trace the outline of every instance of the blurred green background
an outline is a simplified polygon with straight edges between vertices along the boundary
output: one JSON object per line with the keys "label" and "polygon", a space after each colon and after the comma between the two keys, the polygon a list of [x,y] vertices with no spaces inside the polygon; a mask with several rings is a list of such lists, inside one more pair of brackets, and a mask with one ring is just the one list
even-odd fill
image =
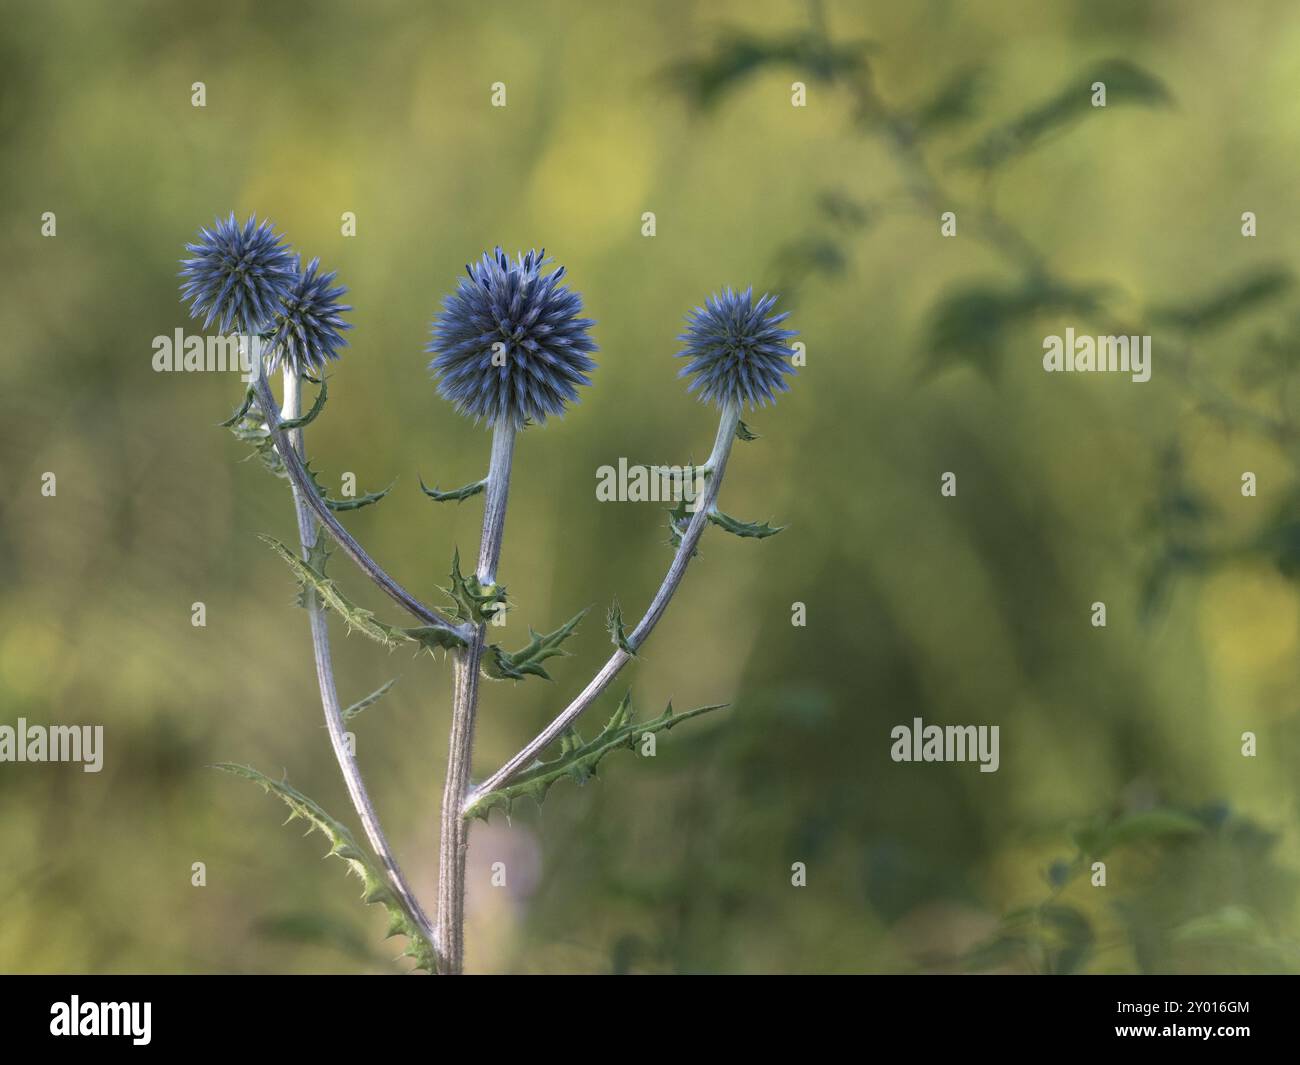
{"label": "blurred green background", "polygon": [[[176,290],[182,245],[217,214],[264,215],[348,285],[355,327],[308,445],[328,485],[354,471],[362,491],[399,480],[389,499],[344,521],[408,588],[435,603],[454,547],[474,552],[480,503],[435,506],[417,488],[479,479],[490,439],[436,396],[423,353],[430,318],[465,264],[486,248],[546,246],[584,296],[601,348],[595,384],[567,417],[520,439],[502,567],[514,603],[506,645],[596,605],[552,683],[489,684],[481,706],[475,772],[494,769],[574,695],[611,650],[598,616],[614,596],[639,617],[671,557],[657,503],[596,503],[598,466],[703,459],[716,423],[673,376],[681,316],[723,284],[780,289],[807,346],[807,365],[777,406],[746,417],[762,439],[737,446],[722,495],[727,512],[790,525],[761,543],[712,531],[664,623],[585,724],[590,735],[628,684],[642,713],[728,700],[733,708],[662,735],[656,759],[611,755],[598,780],[472,830],[468,967],[473,971],[1292,971],[1300,966],[1297,654],[1300,462],[1294,396],[1300,87],[1300,9],[1286,1],[1207,5],[1089,0],[1001,3],[322,3],[5,3],[0,38],[5,254],[1,264],[0,720],[105,725],[104,771],[61,765],[0,765],[0,970],[27,972],[394,972],[397,948],[319,841],[283,827],[275,800],[205,766],[229,759],[279,773],[353,824],[320,717],[307,630],[289,575],[255,534],[294,535],[289,494],[218,427],[242,392],[233,375],[153,373],[152,338],[192,326]],[[344,703],[400,675],[392,694],[356,721],[358,752],[392,842],[424,899],[432,899],[449,708],[448,665],[334,634]],[[1119,322],[1154,335],[1152,382],[1042,373],[1042,336]],[[889,729],[919,716],[928,723],[1001,725],[1001,770],[891,762]],[[397,612],[339,558],[332,569],[353,596],[392,622]],[[1098,63],[1116,78],[1105,110],[1079,105]],[[939,237],[939,209],[958,210],[958,237]],[[493,861],[507,862],[509,888],[488,886]],[[941,472],[957,472],[958,497],[940,498]],[[1101,856],[1108,885],[1091,887],[1087,866]],[[1244,470],[1258,474],[1259,497],[1240,495]],[[1094,600],[1108,604],[1107,628],[1089,624]],[[1257,213],[1259,236],[1241,236],[1242,211]],[[507,84],[507,108],[488,106],[495,81]],[[807,84],[807,107],[791,107],[791,82]]]}

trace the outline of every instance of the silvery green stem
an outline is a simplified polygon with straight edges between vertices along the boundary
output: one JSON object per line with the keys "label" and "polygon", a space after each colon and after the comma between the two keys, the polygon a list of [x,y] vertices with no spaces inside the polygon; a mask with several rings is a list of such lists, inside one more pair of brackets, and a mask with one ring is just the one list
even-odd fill
{"label": "silvery green stem", "polygon": [[258,372],[253,381],[254,390],[273,441],[281,456],[297,497],[303,500],[320,523],[348,556],[392,599],[425,624],[455,632],[467,640],[473,628],[456,624],[439,612],[426,606],[408,592],[382,569],[341,525],[316,491],[297,451],[288,445],[276,404],[264,375]]}
{"label": "silvery green stem", "polygon": [[[480,663],[485,641],[485,624],[479,623],[467,647],[454,652],[454,690],[448,764],[442,803],[439,870],[438,945],[441,973],[458,974],[463,971],[465,878],[469,825],[460,810],[469,792],[475,720],[480,678]],[[508,422],[499,422],[494,428],[477,571],[478,582],[485,586],[495,584],[502,542],[516,429]]]}
{"label": "silvery green stem", "polygon": [[[417,926],[430,941],[434,941],[433,927],[403,875],[382,829],[362,778],[358,764],[349,747],[335,684],[327,624],[324,611],[315,597],[311,595],[308,607],[316,670],[326,724],[332,748],[341,771],[350,797],[372,849],[383,867],[391,886]],[[312,512],[295,482],[293,493],[303,556],[307,558],[319,534]],[[286,367],[283,374],[284,390],[283,419],[295,419],[300,414],[300,381],[296,373]],[[288,432],[288,444],[297,455],[302,453],[302,430],[298,429]],[[287,458],[285,451],[278,442],[282,458]]]}
{"label": "silvery green stem", "polygon": [[[696,509],[665,577],[646,612],[628,636],[629,643],[635,648],[641,647],[665,612],[686,571],[716,502],[728,458],[734,441],[740,410],[734,405],[723,410],[713,449],[706,466],[710,471],[704,489],[696,501]],[[604,691],[632,657],[621,649],[616,651],[581,693],[526,746],[468,795],[462,805],[462,812],[470,807],[480,796],[501,787],[529,765],[572,724],[575,719]]]}
{"label": "silvery green stem", "polygon": [[480,584],[488,585],[496,583],[496,572],[501,550],[510,479],[512,456],[516,433],[512,425],[500,423],[494,428],[491,456],[486,488],[485,505],[477,573]]}

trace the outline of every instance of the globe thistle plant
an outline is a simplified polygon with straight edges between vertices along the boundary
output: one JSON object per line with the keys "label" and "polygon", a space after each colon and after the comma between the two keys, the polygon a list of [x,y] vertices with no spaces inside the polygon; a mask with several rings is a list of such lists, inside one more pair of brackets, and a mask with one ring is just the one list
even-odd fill
{"label": "globe thistle plant", "polygon": [[700,393],[698,398],[724,409],[730,406],[755,408],[775,402],[776,393],[789,391],[785,377],[796,373],[790,362],[795,352],[786,342],[798,333],[780,327],[789,313],[770,314],[777,297],[767,294],[754,303],[751,287],[739,293],[727,287],[687,317],[688,330],[677,338],[686,346],[676,357],[689,359],[677,376],[693,378],[687,391]]}
{"label": "globe thistle plant", "polygon": [[353,327],[341,318],[341,314],[352,310],[351,306],[339,303],[339,299],[346,291],[345,286],[332,286],[336,272],[319,273],[319,259],[313,259],[305,271],[299,269],[300,260],[295,256],[293,279],[286,292],[280,297],[281,305],[273,320],[273,330],[267,342],[270,369],[275,369],[283,360],[290,370],[299,375],[311,375],[321,370],[327,360],[339,358],[336,349],[347,344],[339,332]]}
{"label": "globe thistle plant", "polygon": [[[793,332],[780,327],[786,316],[770,314],[776,299],[726,290],[695,313],[685,338],[693,390],[721,407],[712,451],[704,465],[686,467],[702,486],[670,511],[673,556],[656,593],[639,620],[626,626],[617,600],[606,615],[613,654],[573,699],[542,731],[477,785],[471,778],[480,680],[551,679],[545,662],[568,655],[562,646],[583,620],[586,608],[548,633],[528,627],[529,640],[513,651],[488,639],[511,605],[498,579],[515,443],[522,426],[561,414],[589,381],[595,347],[579,295],[562,286],[563,267],[546,274],[544,252],[532,251],[509,259],[499,247],[470,266],[434,321],[431,351],[439,392],[461,412],[491,425],[492,441],[486,476],[448,492],[420,486],[437,503],[484,497],[477,564],[462,572],[460,550],[452,551],[448,607],[433,610],[411,595],[370,556],[334,515],[381,502],[388,490],[333,500],[307,459],[304,436],[326,405],[324,377],[310,412],[302,413],[302,379],[337,357],[342,340],[345,289],[313,259],[304,271],[266,224],[236,226],[232,217],[189,248],[183,289],[197,313],[256,332],[268,341],[269,362],[283,369],[283,402],[278,403],[265,373],[254,373],[241,407],[224,424],[292,484],[299,548],[268,540],[301,584],[328,737],[371,854],[365,853],[343,824],[294,787],[242,765],[220,767],[260,784],[330,840],[330,849],[365,881],[365,899],[388,909],[391,932],[403,934],[419,968],[455,974],[463,969],[466,866],[471,821],[527,796],[540,803],[555,783],[590,779],[605,756],[689,718],[722,708],[713,705],[636,721],[628,693],[598,736],[584,742],[575,729],[576,719],[606,692],[661,621],[709,524],[741,537],[760,539],[781,531],[767,524],[737,520],[716,507],[733,442],[758,438],[740,419],[741,404],[762,405],[786,388]],[[340,706],[329,637],[331,618],[389,649],[401,646],[451,657],[451,725],[440,821],[437,903],[432,919],[399,866],[362,777],[346,726],[351,717],[383,696],[392,681],[345,709]],[[332,569],[324,534],[418,624],[411,627],[390,624],[353,602]]]}
{"label": "globe thistle plant", "polygon": [[185,245],[190,257],[182,260],[181,287],[182,301],[190,300],[192,317],[204,316],[203,328],[207,329],[215,321],[223,334],[236,330],[243,333],[260,333],[279,309],[281,297],[286,294],[296,273],[293,256],[268,221],[258,222],[253,214],[241,227],[232,212],[226,220],[217,219],[213,227],[200,229],[199,241]]}
{"label": "globe thistle plant", "polygon": [[543,423],[548,415],[561,415],[568,404],[578,400],[577,386],[591,384],[588,375],[597,364],[588,356],[598,349],[588,332],[594,321],[581,317],[582,296],[559,284],[565,273],[563,266],[544,276],[541,269],[548,263],[544,250],[518,255],[513,263],[499,246],[467,269],[456,291],[445,299],[442,312],[435,319],[428,351],[436,355],[429,366],[438,377],[438,392],[462,413],[495,425],[506,421],[517,429],[529,421]]}

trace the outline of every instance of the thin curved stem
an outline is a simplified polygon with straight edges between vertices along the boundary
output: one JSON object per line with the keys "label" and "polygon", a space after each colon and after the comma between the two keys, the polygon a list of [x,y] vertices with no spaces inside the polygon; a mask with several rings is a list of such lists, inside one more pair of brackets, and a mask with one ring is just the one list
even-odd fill
{"label": "thin curved stem", "polygon": [[282,419],[264,374],[258,374],[253,383],[256,397],[277,450],[280,454],[297,498],[303,502],[344,552],[360,568],[391,598],[414,616],[428,625],[451,631],[468,641],[473,627],[458,625],[438,611],[423,604],[386,573],[337,520],[315,488],[296,449],[288,445],[285,431],[281,427]]}
{"label": "thin curved stem", "polygon": [[[739,420],[739,408],[732,406],[723,411],[713,449],[706,466],[710,472],[693,515],[666,575],[649,607],[627,638],[635,649],[642,645],[663,615],[682,580],[715,505]],[[579,695],[531,741],[499,769],[468,794],[461,806],[462,815],[483,795],[504,785],[525,768],[547,747],[557,739],[587,707],[598,698],[632,657],[621,649],[616,651]]]}
{"label": "thin curved stem", "polygon": [[[436,941],[434,928],[402,873],[384,833],[362,778],[358,763],[349,746],[335,684],[327,621],[320,603],[312,596],[307,608],[310,620],[316,671],[328,734],[351,800],[370,844],[385,871],[390,884],[415,924],[432,944]],[[295,483],[293,491],[301,547],[304,557],[308,557],[319,533],[310,508],[306,505],[303,494]],[[284,419],[294,419],[300,415],[300,382],[296,373],[286,368],[284,372]],[[296,456],[302,451],[302,433],[301,429],[285,434],[287,447],[276,441],[283,459],[291,448]]]}
{"label": "thin curved stem", "polygon": [[[454,651],[454,690],[448,764],[442,805],[439,859],[438,940],[441,973],[461,974],[464,961],[464,914],[465,880],[469,825],[460,812],[469,792],[481,660],[485,641],[485,624],[477,624],[467,647]],[[495,584],[502,544],[516,430],[514,426],[501,421],[494,428],[476,579],[483,586]]]}

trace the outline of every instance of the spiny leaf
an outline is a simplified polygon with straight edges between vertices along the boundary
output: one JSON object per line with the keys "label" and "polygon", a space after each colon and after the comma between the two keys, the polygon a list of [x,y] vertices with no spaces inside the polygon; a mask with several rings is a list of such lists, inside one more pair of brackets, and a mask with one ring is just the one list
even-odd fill
{"label": "spiny leaf", "polygon": [[759,439],[759,434],[754,433],[742,420],[738,420],[735,433],[737,439],[748,442]]}
{"label": "spiny leaf", "polygon": [[575,630],[590,608],[585,608],[558,629],[548,634],[539,634],[529,626],[530,642],[518,651],[511,653],[494,644],[487,647],[482,666],[483,674],[491,679],[522,679],[527,675],[535,675],[547,680],[552,679],[541,663],[551,657],[568,656],[569,652],[562,650],[561,645]]}
{"label": "spiny leaf", "polygon": [[708,520],[712,523],[737,536],[753,538],[765,538],[776,534],[783,530],[786,526],[774,527],[767,523],[751,522],[742,521],[715,509],[709,512]]}
{"label": "spiny leaf", "polygon": [[304,468],[311,483],[327,507],[333,512],[343,512],[355,510],[378,502],[388,495],[394,486],[395,481],[381,491],[363,494],[363,496],[340,499],[336,499],[329,496],[326,488],[320,483],[319,476],[311,467],[310,462],[304,462]]}
{"label": "spiny leaf", "polygon": [[599,763],[609,752],[622,748],[635,749],[638,740],[645,734],[670,729],[682,721],[724,708],[726,704],[706,706],[675,715],[670,702],[663,715],[642,724],[636,722],[629,691],[624,697],[607,724],[593,740],[585,743],[574,728],[562,735],[560,756],[548,762],[538,761],[513,781],[499,789],[478,796],[465,812],[465,816],[475,816],[487,820],[491,809],[503,806],[509,815],[515,800],[523,796],[532,797],[540,806],[553,783],[567,778],[581,785],[595,775]]}
{"label": "spiny leaf", "polygon": [[417,626],[395,630],[404,638],[417,643],[431,652],[439,649],[450,650],[466,646],[466,641],[456,633],[449,629],[436,626]]}
{"label": "spiny leaf", "polygon": [[[329,559],[333,552],[333,545],[329,537],[318,531],[315,542],[310,546],[306,561],[307,565],[323,576]],[[309,609],[316,601],[313,590],[309,584],[300,582],[298,605],[305,609]]]}
{"label": "spiny leaf", "polygon": [[328,814],[314,801],[284,781],[276,781],[250,767],[232,763],[219,763],[213,767],[255,782],[267,792],[280,798],[290,809],[289,821],[301,818],[330,841],[330,854],[343,860],[351,871],[362,880],[364,887],[362,898],[366,903],[382,905],[389,915],[389,926],[385,938],[400,934],[408,939],[408,947],[402,956],[411,956],[419,968],[434,971],[437,960],[433,946],[423,934],[418,922],[369,857],[357,844],[347,827]]}
{"label": "spiny leaf", "polygon": [[453,614],[456,619],[476,624],[491,621],[499,610],[508,609],[505,587],[499,585],[483,586],[473,572],[467,577],[460,572],[458,548],[453,555],[451,575],[452,587],[444,589],[454,604]]}
{"label": "spiny leaf", "polygon": [[246,390],[243,401],[240,406],[231,417],[220,423],[218,427],[231,428],[245,416],[255,399],[255,391],[250,385]]}
{"label": "spiny leaf", "polygon": [[392,626],[378,620],[372,612],[358,606],[345,597],[334,582],[275,538],[263,535],[261,539],[280,555],[304,587],[308,587],[319,597],[324,606],[335,611],[351,631],[358,631],[389,649],[406,642],[415,643],[431,651],[466,646],[462,637],[447,629],[431,626],[407,628]]}
{"label": "spiny leaf", "polygon": [[378,502],[387,496],[394,486],[395,481],[381,491],[367,493],[360,496],[342,499],[324,498],[325,505],[332,511],[337,512],[353,511]]}
{"label": "spiny leaf", "polygon": [[282,421],[280,427],[283,431],[287,431],[302,428],[314,421],[324,407],[327,397],[327,387],[325,379],[322,374],[319,391],[311,409],[306,414],[299,417]]}
{"label": "spiny leaf", "polygon": [[372,612],[354,604],[341,593],[334,581],[326,576],[282,543],[271,536],[261,535],[261,539],[270,546],[288,565],[305,589],[309,589],[317,595],[325,606],[337,612],[350,631],[358,631],[388,648],[396,647],[400,641],[395,628],[378,621]]}
{"label": "spiny leaf", "polygon": [[[1126,59],[1110,59],[1103,62],[1073,80],[1054,96],[1009,122],[992,130],[962,156],[961,160],[971,166],[988,169],[998,166],[1034,148],[1048,135],[1092,114],[1105,114],[1107,109],[1118,104],[1165,105],[1172,102],[1172,97],[1162,81]],[[1105,83],[1107,108],[1093,107],[1091,86],[1097,82]]]}
{"label": "spiny leaf", "polygon": [[633,657],[637,657],[637,652],[625,633],[621,607],[616,597],[613,602],[607,615],[606,625],[614,644],[625,653]]}
{"label": "spiny leaf", "polygon": [[[288,473],[259,410],[254,414],[248,412],[255,393],[250,389],[244,405],[232,421],[224,423],[238,439],[251,446],[268,470],[276,476],[287,479]],[[369,493],[356,498],[336,499],[330,497],[309,462],[304,462],[304,468],[310,482],[327,507],[336,512],[355,510],[379,502],[393,489],[392,483],[382,491]],[[281,422],[282,429],[299,428],[312,420],[324,405],[326,388],[323,377],[320,382],[321,390],[311,412],[304,418]]]}
{"label": "spiny leaf", "polygon": [[456,489],[445,491],[439,491],[436,487],[431,489],[425,485],[421,477],[420,482],[421,491],[436,502],[456,501],[460,502],[484,491],[487,483],[486,478],[477,482],[471,483]]}
{"label": "spiny leaf", "polygon": [[288,473],[275,447],[269,430],[262,420],[260,409],[254,413],[249,409],[245,409],[242,417],[229,427],[232,434],[240,441],[252,447],[254,456],[258,457],[268,471],[278,477],[287,479]]}
{"label": "spiny leaf", "polygon": [[345,722],[350,721],[361,712],[378,702],[396,683],[396,677],[360,700],[350,705],[342,711],[342,716]]}

